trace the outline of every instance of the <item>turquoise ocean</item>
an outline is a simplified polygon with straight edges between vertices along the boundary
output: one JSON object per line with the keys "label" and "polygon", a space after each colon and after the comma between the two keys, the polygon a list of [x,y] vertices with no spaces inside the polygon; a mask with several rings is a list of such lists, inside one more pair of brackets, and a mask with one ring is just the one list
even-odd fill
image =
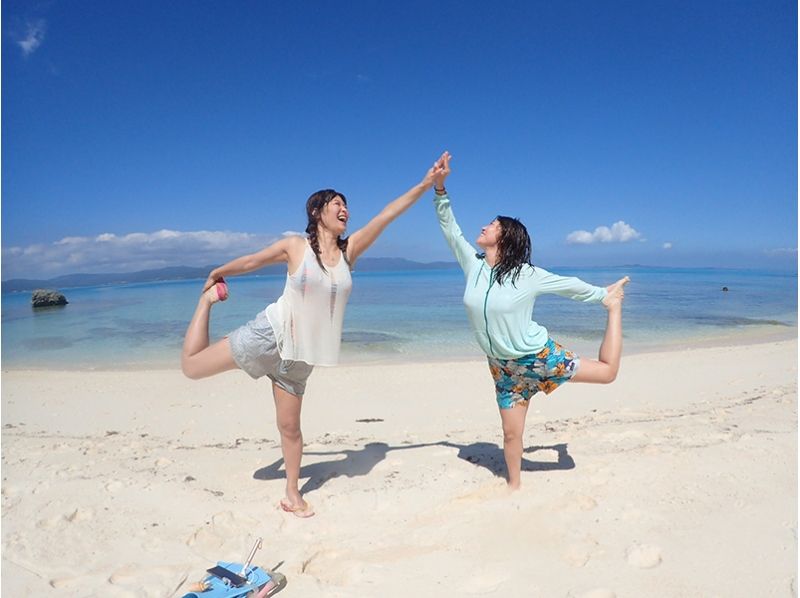
{"label": "turquoise ocean", "polygon": [[[183,334],[192,315],[203,280],[191,280],[62,289],[70,305],[33,311],[29,293],[2,294],[2,368],[99,369],[178,368]],[[797,336],[797,275],[767,271],[724,269],[669,269],[639,267],[611,268],[547,268],[603,287],[628,273],[633,282],[627,287],[623,321],[626,353],[730,343],[745,344],[756,339],[785,338]],[[471,334],[461,300],[464,282],[460,269],[354,273],[354,285],[345,320],[342,363],[479,359],[484,358]],[[595,356],[605,328],[605,311],[601,306],[574,302],[557,296],[543,296],[537,302],[532,319],[547,327],[552,337],[582,354]],[[211,340],[223,336],[250,319],[282,293],[285,275],[236,277],[230,280],[231,299],[212,308]]]}

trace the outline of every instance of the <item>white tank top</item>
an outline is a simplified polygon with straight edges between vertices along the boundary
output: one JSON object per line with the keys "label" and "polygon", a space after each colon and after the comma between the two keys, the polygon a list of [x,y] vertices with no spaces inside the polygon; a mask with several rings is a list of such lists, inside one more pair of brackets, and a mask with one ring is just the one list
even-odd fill
{"label": "white tank top", "polygon": [[350,268],[342,254],[336,266],[321,268],[311,247],[307,242],[303,260],[295,272],[288,274],[283,294],[277,301],[266,308],[266,315],[275,332],[280,357],[285,360],[302,361],[315,366],[332,366],[338,363],[345,309],[352,287]]}

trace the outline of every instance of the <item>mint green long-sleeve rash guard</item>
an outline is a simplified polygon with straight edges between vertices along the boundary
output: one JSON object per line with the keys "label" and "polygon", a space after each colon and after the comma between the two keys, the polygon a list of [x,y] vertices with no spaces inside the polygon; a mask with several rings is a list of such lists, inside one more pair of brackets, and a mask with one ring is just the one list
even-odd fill
{"label": "mint green long-sleeve rash guard", "polygon": [[607,294],[607,289],[591,285],[575,277],[564,277],[553,274],[540,267],[524,265],[514,285],[508,278],[501,286],[493,278],[493,270],[466,239],[456,221],[447,195],[435,195],[434,204],[442,231],[465,275],[466,285],[463,301],[471,324],[480,347],[489,356],[504,359],[515,359],[542,351],[548,339],[547,329],[531,319],[535,300],[539,295],[550,293],[585,302],[600,302]]}

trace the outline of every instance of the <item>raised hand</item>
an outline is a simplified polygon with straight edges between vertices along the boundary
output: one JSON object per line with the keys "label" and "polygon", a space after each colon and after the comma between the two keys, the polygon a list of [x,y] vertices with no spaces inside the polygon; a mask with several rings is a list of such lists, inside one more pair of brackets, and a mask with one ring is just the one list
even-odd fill
{"label": "raised hand", "polygon": [[432,166],[426,173],[421,182],[425,189],[433,187],[438,177],[440,177],[444,167],[444,157],[447,152],[445,152],[436,160]]}
{"label": "raised hand", "polygon": [[222,277],[216,276],[210,273],[204,284],[203,288],[203,292],[209,290],[217,282],[222,279]]}
{"label": "raised hand", "polygon": [[446,150],[440,157],[434,165],[434,189],[443,190],[445,187],[445,181],[450,172],[449,162],[452,156]]}

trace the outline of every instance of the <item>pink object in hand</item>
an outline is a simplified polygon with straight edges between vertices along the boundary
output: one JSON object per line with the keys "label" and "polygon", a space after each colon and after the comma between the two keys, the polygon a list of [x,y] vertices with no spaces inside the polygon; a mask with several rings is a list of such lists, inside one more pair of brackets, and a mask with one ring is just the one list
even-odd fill
{"label": "pink object in hand", "polygon": [[221,301],[225,301],[228,296],[228,290],[227,285],[224,280],[220,279],[215,285],[217,293],[218,299]]}

